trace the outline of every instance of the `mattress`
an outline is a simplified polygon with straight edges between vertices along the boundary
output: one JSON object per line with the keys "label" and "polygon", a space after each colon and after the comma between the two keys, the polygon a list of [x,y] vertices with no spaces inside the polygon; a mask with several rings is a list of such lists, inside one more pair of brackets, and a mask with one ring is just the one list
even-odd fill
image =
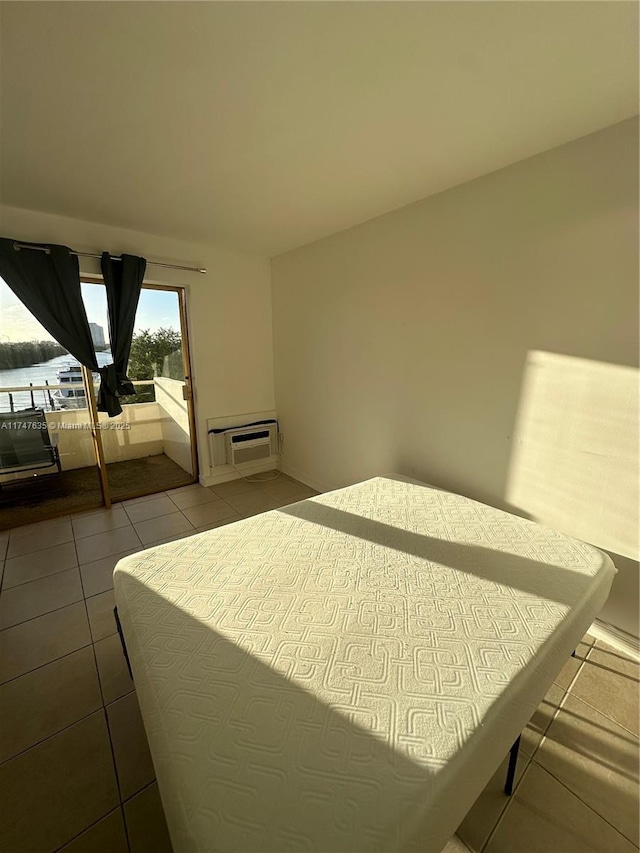
{"label": "mattress", "polygon": [[275,853],[311,851],[318,853],[436,853],[442,849],[505,756],[606,599],[616,570],[608,557],[595,548],[553,530],[471,500],[397,476],[380,477],[125,558],[115,567],[115,594],[159,786],[175,853]]}

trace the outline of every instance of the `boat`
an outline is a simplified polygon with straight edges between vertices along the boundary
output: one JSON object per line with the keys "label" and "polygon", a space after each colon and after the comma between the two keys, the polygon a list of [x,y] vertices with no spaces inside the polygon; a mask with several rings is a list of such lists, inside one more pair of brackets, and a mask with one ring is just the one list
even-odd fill
{"label": "boat", "polygon": [[71,387],[65,388],[59,388],[53,391],[52,396],[55,407],[61,409],[75,409],[86,408],[86,397],[83,382],[82,368],[80,364],[74,365],[70,364],[57,371],[57,384],[62,385],[68,385]]}

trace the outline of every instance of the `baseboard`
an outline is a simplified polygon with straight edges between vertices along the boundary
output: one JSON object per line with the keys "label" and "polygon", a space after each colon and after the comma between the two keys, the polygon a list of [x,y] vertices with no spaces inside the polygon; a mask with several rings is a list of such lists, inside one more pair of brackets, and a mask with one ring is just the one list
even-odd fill
{"label": "baseboard", "polygon": [[323,484],[318,481],[313,480],[304,474],[300,472],[283,462],[282,462],[280,466],[281,471],[288,476],[321,493],[327,492],[333,490],[327,484]]}
{"label": "baseboard", "polygon": [[223,466],[216,466],[221,470],[214,475],[200,475],[199,480],[200,484],[206,487],[214,486],[226,482],[251,476],[279,468],[279,460],[277,456],[273,456],[261,462],[252,463],[242,466],[242,469],[233,467],[229,465]]}
{"label": "baseboard", "polygon": [[640,662],[640,643],[639,639],[628,633],[609,624],[596,620],[589,629],[588,633],[635,660]]}

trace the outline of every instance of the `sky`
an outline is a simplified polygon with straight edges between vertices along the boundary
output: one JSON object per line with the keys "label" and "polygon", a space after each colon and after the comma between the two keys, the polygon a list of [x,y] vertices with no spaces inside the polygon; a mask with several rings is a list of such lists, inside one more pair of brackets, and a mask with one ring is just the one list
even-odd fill
{"label": "sky", "polygon": [[[0,278],[0,342],[12,342],[40,340],[52,340],[52,336],[45,330],[22,304],[4,281]],[[146,329],[154,331],[162,327],[180,330],[178,302],[178,297],[175,292],[144,289],[141,293],[136,318],[135,331]],[[108,339],[108,329],[106,295],[103,284],[82,283],[82,293],[89,322],[94,322],[103,327],[106,341]]]}

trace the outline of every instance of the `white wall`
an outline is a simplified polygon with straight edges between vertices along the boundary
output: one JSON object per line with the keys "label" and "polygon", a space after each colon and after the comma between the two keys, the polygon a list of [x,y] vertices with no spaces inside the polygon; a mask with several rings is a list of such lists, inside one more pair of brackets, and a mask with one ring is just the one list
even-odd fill
{"label": "white wall", "polygon": [[184,382],[164,377],[154,377],[155,398],[160,408],[163,449],[165,454],[188,473],[192,473],[190,432],[187,402],[183,398]]}
{"label": "white wall", "polygon": [[[336,487],[383,472],[398,471],[507,509],[514,430],[521,405],[527,360],[533,351],[572,356],[587,360],[635,367],[638,355],[638,245],[637,122],[627,121],[273,259],[272,272],[276,404],[285,438],[283,469],[321,489]],[[638,564],[626,559],[602,618],[638,635]],[[553,525],[554,507],[527,505],[527,490],[519,487],[517,511]],[[637,443],[626,449],[626,464],[637,473]],[[595,526],[589,540],[607,547],[605,531]],[[635,507],[622,501],[629,528]]]}
{"label": "white wall", "polygon": [[[274,408],[270,280],[269,264],[267,258],[229,251],[207,245],[185,242],[44,213],[5,207],[0,207],[0,232],[3,236],[25,240],[60,243],[77,250],[135,253],[151,259],[207,267],[207,275],[148,266],[145,282],[187,286],[188,292],[188,308],[200,472],[206,476],[209,472],[206,426],[206,419],[251,411]],[[98,261],[80,258],[81,272],[99,273]]]}

